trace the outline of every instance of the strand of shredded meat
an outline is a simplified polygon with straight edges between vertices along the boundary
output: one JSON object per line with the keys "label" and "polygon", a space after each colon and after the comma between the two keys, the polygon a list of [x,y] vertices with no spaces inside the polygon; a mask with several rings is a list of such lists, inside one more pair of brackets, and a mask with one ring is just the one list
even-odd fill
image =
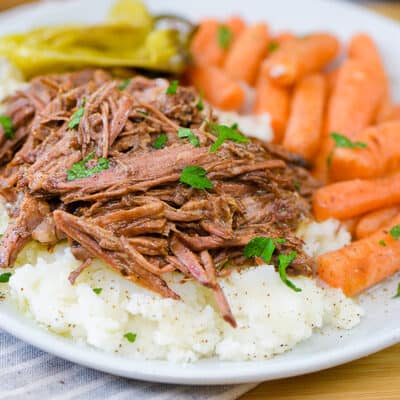
{"label": "strand of shredded meat", "polygon": [[[167,95],[168,80],[135,77],[125,89],[119,90],[120,81],[103,70],[73,73],[35,78],[26,90],[18,92],[7,100],[7,115],[12,118],[15,131],[14,138],[8,139],[0,128],[1,195],[15,206],[11,211],[13,219],[0,244],[0,266],[10,267],[23,246],[32,238],[43,243],[54,244],[67,237],[75,257],[83,261],[81,267],[70,275],[72,284],[93,258],[98,258],[129,280],[165,297],[179,299],[162,278],[166,272],[179,271],[185,279],[194,279],[211,290],[222,315],[226,321],[235,326],[235,320],[217,280],[236,268],[249,266],[252,262],[243,256],[243,247],[254,237],[286,238],[286,243],[276,243],[280,254],[296,250],[297,256],[288,270],[291,274],[312,274],[313,262],[302,250],[302,242],[294,235],[300,220],[309,215],[311,194],[317,185],[302,166],[302,160],[278,147],[253,140],[247,143],[226,142],[213,154],[209,148],[217,138],[208,130],[206,120],[217,122],[210,110],[200,111],[197,106],[198,96],[192,88],[179,87],[176,94]],[[182,169],[190,165],[203,167],[214,188],[207,190],[195,189],[179,181]],[[94,156],[86,165],[87,169],[95,167],[101,157],[108,159],[108,167],[90,176],[73,180],[67,180],[67,170],[93,152]],[[201,144],[197,147],[177,135],[179,127],[190,128]],[[163,149],[155,149],[152,144],[162,132],[169,139]],[[74,113],[81,107],[85,110],[79,122],[73,129],[68,126]]]}

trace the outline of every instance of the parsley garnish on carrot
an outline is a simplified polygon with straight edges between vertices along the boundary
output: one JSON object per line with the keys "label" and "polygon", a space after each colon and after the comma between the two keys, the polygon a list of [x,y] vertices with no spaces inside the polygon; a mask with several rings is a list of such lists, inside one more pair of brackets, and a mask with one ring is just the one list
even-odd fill
{"label": "parsley garnish on carrot", "polygon": [[217,40],[219,47],[223,49],[223,50],[227,50],[231,44],[232,38],[233,37],[232,32],[228,27],[224,25],[220,25],[217,32]]}
{"label": "parsley garnish on carrot", "polygon": [[400,237],[400,225],[396,225],[392,227],[389,233],[393,239],[398,240]]}
{"label": "parsley garnish on carrot", "polygon": [[15,132],[13,126],[13,122],[11,117],[2,115],[4,116],[0,116],[0,123],[2,126],[4,133],[5,137],[8,139],[14,139],[15,137]]}
{"label": "parsley garnish on carrot", "polygon": [[366,148],[368,144],[361,142],[353,142],[345,136],[335,132],[334,132],[330,134],[330,137],[335,141],[335,145],[336,147],[347,148]]}
{"label": "parsley garnish on carrot", "polygon": [[183,168],[180,179],[180,182],[185,183],[194,188],[199,189],[211,189],[213,186],[212,182],[206,177],[206,171],[204,168],[197,166],[188,166]]}
{"label": "parsley garnish on carrot", "polygon": [[94,150],[89,155],[82,160],[72,165],[71,169],[67,170],[67,181],[71,181],[74,180],[88,177],[93,175],[101,171],[109,168],[109,160],[104,158],[99,158],[96,166],[92,168],[87,168],[86,165],[87,162],[94,158]]}

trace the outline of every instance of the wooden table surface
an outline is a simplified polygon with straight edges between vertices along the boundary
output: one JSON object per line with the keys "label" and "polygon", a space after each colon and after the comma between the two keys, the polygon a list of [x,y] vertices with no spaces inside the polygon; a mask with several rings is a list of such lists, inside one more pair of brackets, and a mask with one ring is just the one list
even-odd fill
{"label": "wooden table surface", "polygon": [[[365,358],[348,364],[324,371],[299,377],[263,383],[250,392],[242,396],[240,400],[259,400],[263,399],[286,400],[400,400],[400,344]],[[400,2],[383,2],[362,2],[375,10],[390,17],[400,19]],[[24,3],[35,0],[0,0],[0,10]]]}

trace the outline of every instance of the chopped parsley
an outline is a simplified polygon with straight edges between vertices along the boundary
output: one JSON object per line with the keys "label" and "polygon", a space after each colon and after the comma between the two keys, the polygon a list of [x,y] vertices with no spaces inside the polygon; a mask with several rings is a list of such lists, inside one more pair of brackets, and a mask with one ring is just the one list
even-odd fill
{"label": "chopped parsley", "polygon": [[233,123],[230,127],[231,129],[238,130],[239,128],[239,124],[237,122]]}
{"label": "chopped parsley", "polygon": [[181,126],[178,130],[178,137],[181,138],[187,138],[192,145],[199,148],[200,144],[199,140],[189,128],[181,128]]}
{"label": "chopped parsley", "polygon": [[279,44],[276,42],[272,42],[274,41],[270,42],[268,46],[268,50],[270,53],[275,51],[279,48]]}
{"label": "chopped parsley", "polygon": [[[281,238],[274,239],[263,237],[256,237],[251,240],[244,248],[243,255],[247,258],[256,257],[254,256],[260,257],[266,264],[270,263],[273,254],[276,248],[276,243],[285,243],[287,239]],[[278,266],[279,274],[281,279],[286,285],[298,293],[301,289],[296,287],[287,277],[286,273],[286,269],[290,264],[297,256],[297,252],[295,251],[287,255],[285,254],[278,254]]]}
{"label": "chopped parsley", "polygon": [[137,335],[136,333],[129,332],[125,334],[124,333],[124,338],[127,339],[130,343],[134,343],[136,341]]}
{"label": "chopped parsley", "polygon": [[400,296],[400,282],[398,285],[396,294],[392,297],[394,298],[399,298]]}
{"label": "chopped parsley", "polygon": [[109,168],[109,160],[104,158],[99,158],[96,166],[92,168],[87,168],[86,163],[94,158],[94,151],[92,151],[87,157],[80,161],[72,165],[71,169],[67,170],[67,181],[71,181],[74,180],[88,177],[93,175],[101,171]]}
{"label": "chopped parsley", "polygon": [[100,295],[103,289],[101,288],[94,288],[92,289],[95,294]]}
{"label": "chopped parsley", "polygon": [[125,79],[118,87],[119,90],[122,91],[130,84],[131,80],[132,79]]}
{"label": "chopped parsley", "polygon": [[296,190],[297,191],[299,192],[300,191],[302,186],[300,181],[295,180],[297,181],[294,182],[294,186]]}
{"label": "chopped parsley", "polygon": [[296,292],[298,292],[302,291],[302,289],[295,286],[293,282],[290,281],[287,277],[286,270],[291,263],[296,257],[297,255],[297,251],[293,251],[289,254],[282,254],[278,255],[278,266],[279,274],[281,279],[288,287],[292,289]]}
{"label": "chopped parsley", "polygon": [[84,101],[81,107],[76,111],[74,113],[71,118],[71,119],[68,124],[68,128],[72,129],[78,126],[82,117],[84,113],[85,109],[84,110],[85,101]]}
{"label": "chopped parsley", "polygon": [[212,182],[206,177],[206,171],[204,168],[197,166],[188,166],[183,168],[180,179],[180,182],[185,183],[197,189],[211,189],[213,186]]}
{"label": "chopped parsley", "polygon": [[173,80],[169,85],[166,91],[166,94],[169,95],[176,94],[178,86],[178,82],[177,80]]}
{"label": "chopped parsley", "polygon": [[217,40],[219,47],[223,49],[223,50],[227,50],[231,44],[232,38],[233,37],[232,32],[228,27],[224,25],[220,25],[217,32]]}
{"label": "chopped parsley", "polygon": [[161,149],[164,147],[168,140],[168,136],[164,133],[158,136],[152,144],[152,147],[156,149]]}
{"label": "chopped parsley", "polygon": [[330,134],[330,137],[335,141],[335,145],[336,147],[347,148],[366,148],[368,144],[361,142],[353,142],[345,136],[335,132],[334,132]]}
{"label": "chopped parsley", "polygon": [[244,248],[243,253],[244,257],[249,258],[257,256],[261,258],[264,262],[268,264],[271,260],[273,254],[275,250],[275,245],[274,241],[270,238],[262,237],[256,237],[251,240]]}
{"label": "chopped parsley", "polygon": [[147,117],[149,115],[148,112],[141,110],[136,110],[137,113],[143,116]]}
{"label": "chopped parsley", "polygon": [[7,272],[0,275],[0,283],[8,283],[10,278],[12,274],[13,273]]}
{"label": "chopped parsley", "polygon": [[393,239],[398,240],[400,237],[400,225],[396,225],[391,228],[390,232],[389,232]]}
{"label": "chopped parsley", "polygon": [[200,90],[199,92],[199,96],[198,100],[196,104],[196,107],[198,111],[203,111],[204,109],[203,94],[203,90]]}
{"label": "chopped parsley", "polygon": [[217,139],[211,147],[210,152],[212,153],[218,150],[221,146],[225,140],[229,140],[234,141],[240,143],[245,143],[250,141],[250,139],[242,135],[241,133],[234,129],[225,125],[218,125],[211,122],[211,127],[214,133],[218,135]]}
{"label": "chopped parsley", "polygon": [[386,242],[383,240],[381,240],[377,243],[380,245],[385,247],[386,246],[387,246]]}
{"label": "chopped parsley", "polygon": [[13,126],[13,122],[11,117],[2,115],[4,116],[0,116],[0,123],[2,126],[4,133],[5,137],[8,139],[14,139],[15,137],[15,132]]}
{"label": "chopped parsley", "polygon": [[326,159],[326,164],[328,168],[330,168],[332,164],[333,158],[333,152],[330,152]]}

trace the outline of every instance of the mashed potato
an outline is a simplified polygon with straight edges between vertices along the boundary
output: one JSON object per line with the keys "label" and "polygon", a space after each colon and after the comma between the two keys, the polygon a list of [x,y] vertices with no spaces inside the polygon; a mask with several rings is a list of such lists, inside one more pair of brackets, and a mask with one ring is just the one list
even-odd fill
{"label": "mashed potato", "polygon": [[[257,267],[234,273],[229,277],[219,280],[239,325],[235,330],[222,320],[216,308],[210,291],[194,282],[181,283],[179,273],[168,274],[166,281],[182,297],[183,301],[164,299],[123,279],[99,261],[95,261],[90,268],[81,275],[74,287],[68,282],[68,274],[80,264],[73,256],[68,246],[60,243],[51,254],[44,247],[32,242],[17,258],[17,268],[10,280],[11,296],[21,310],[51,331],[104,350],[117,352],[136,359],[164,359],[176,362],[190,362],[203,358],[215,356],[223,360],[246,360],[263,359],[288,350],[312,335],[313,330],[327,326],[349,329],[359,323],[362,310],[353,300],[344,297],[340,290],[318,287],[316,280],[300,277],[292,279],[303,291],[296,293],[283,284],[272,266]],[[338,234],[338,222],[329,221],[322,224],[311,223],[309,230],[302,228],[313,248],[321,253],[335,241],[339,247],[344,243],[344,233]],[[136,334],[136,341],[132,344],[124,336],[128,331]],[[102,289],[98,295],[92,289]]]}

